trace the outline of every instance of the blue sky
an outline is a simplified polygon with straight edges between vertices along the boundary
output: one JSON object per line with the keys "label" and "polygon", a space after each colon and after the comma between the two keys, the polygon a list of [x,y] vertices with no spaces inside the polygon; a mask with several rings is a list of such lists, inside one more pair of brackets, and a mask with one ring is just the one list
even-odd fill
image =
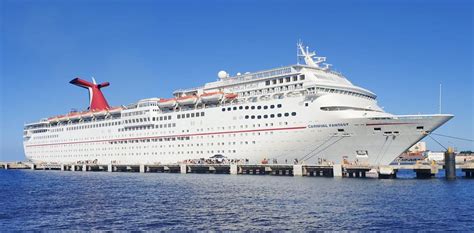
{"label": "blue sky", "polygon": [[[174,89],[197,86],[216,79],[219,69],[232,73],[261,70],[295,63],[295,43],[300,38],[323,56],[354,83],[376,93],[380,104],[388,112],[399,114],[438,113],[438,84],[443,83],[443,113],[453,113],[456,117],[436,132],[466,138],[474,138],[473,79],[473,1],[366,1],[169,1],[125,1],[113,0],[93,1],[89,0],[51,1],[0,0],[1,17],[0,80],[0,160],[24,160],[22,145],[22,129],[24,123],[67,112],[72,108],[83,109],[87,107],[88,97],[85,90],[68,84],[71,79],[78,76],[88,79],[93,75],[99,82],[108,81],[112,84],[103,91],[111,105],[128,104],[147,97],[169,97]],[[473,143],[441,138],[437,138],[446,146],[451,145],[461,149],[474,149]],[[432,150],[440,150],[439,146],[427,139]]]}

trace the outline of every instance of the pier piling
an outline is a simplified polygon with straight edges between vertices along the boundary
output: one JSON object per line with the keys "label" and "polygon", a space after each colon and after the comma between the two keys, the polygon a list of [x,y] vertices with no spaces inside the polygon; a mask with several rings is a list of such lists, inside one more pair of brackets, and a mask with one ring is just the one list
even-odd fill
{"label": "pier piling", "polygon": [[456,179],[456,171],[455,154],[453,150],[453,148],[449,147],[444,156],[445,166],[445,175],[446,179],[451,180]]}

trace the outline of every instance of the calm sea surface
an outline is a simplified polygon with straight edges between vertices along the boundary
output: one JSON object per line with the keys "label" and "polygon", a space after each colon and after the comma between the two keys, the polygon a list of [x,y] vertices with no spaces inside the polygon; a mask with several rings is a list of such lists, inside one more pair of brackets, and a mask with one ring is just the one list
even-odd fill
{"label": "calm sea surface", "polygon": [[460,179],[450,182],[440,178],[425,180],[405,179],[388,180],[368,179],[345,179],[306,177],[283,177],[248,175],[178,174],[156,174],[89,172],[30,171],[0,170],[0,231],[9,230],[165,230],[367,230],[447,230],[474,231],[474,180]]}

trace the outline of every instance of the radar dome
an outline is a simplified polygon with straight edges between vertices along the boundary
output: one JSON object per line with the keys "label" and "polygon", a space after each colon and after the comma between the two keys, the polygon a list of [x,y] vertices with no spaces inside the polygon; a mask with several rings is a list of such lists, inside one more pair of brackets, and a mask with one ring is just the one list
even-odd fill
{"label": "radar dome", "polygon": [[218,77],[221,79],[227,78],[228,76],[227,72],[222,70],[223,71],[219,71],[218,73]]}

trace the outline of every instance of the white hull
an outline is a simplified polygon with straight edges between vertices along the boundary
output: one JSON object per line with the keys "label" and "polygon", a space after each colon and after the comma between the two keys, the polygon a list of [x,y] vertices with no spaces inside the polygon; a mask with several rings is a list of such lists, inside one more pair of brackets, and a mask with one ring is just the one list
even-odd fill
{"label": "white hull", "polygon": [[[351,110],[338,112],[339,117],[320,110],[316,100],[307,107],[300,105],[301,98],[267,101],[261,105],[283,104],[281,109],[261,111],[261,116],[279,112],[288,113],[297,112],[296,116],[292,116],[269,119],[244,119],[252,112],[241,110],[222,112],[220,107],[195,111],[171,112],[172,122],[176,122],[176,128],[138,130],[134,132],[117,132],[123,126],[112,126],[105,128],[94,128],[77,132],[67,131],[59,133],[60,140],[52,141],[48,139],[25,143],[25,150],[28,160],[63,163],[91,160],[96,160],[100,163],[176,163],[188,159],[207,158],[219,153],[231,159],[248,159],[255,164],[265,158],[270,159],[276,158],[280,162],[293,162],[294,158],[310,163],[316,163],[321,158],[331,162],[340,163],[345,155],[350,161],[365,161],[371,164],[387,165],[400,154],[425,136],[424,131],[431,131],[450,119],[449,115],[414,116],[388,120],[369,120],[375,116],[360,116]],[[189,112],[205,112],[205,117],[185,121],[176,120],[176,115]],[[367,157],[357,154],[358,151],[367,151]],[[393,117],[387,113],[376,117],[386,116]],[[384,135],[384,132],[392,132],[392,135]],[[181,140],[177,137],[189,138],[189,140]],[[373,131],[380,126],[381,131]],[[421,125],[424,130],[417,130]],[[138,142],[129,143],[130,139]],[[341,128],[345,132],[337,132]],[[399,132],[395,136],[393,132]]]}
{"label": "white hull", "polygon": [[353,85],[342,75],[324,68],[311,61],[311,54],[306,54],[305,60],[308,65],[297,65],[232,77],[222,76],[220,81],[208,83],[203,87],[176,91],[176,98],[187,92],[193,95],[216,92],[235,93],[234,98],[213,104],[196,104],[196,98],[184,100],[192,103],[191,107],[175,108],[176,100],[161,102],[156,98],[146,99],[114,112],[93,113],[94,118],[58,123],[45,120],[25,125],[24,136],[24,148],[27,159],[38,162],[71,163],[81,161],[96,161],[102,164],[115,163],[130,164],[177,163],[190,159],[208,158],[221,153],[229,159],[244,159],[256,164],[265,159],[276,159],[280,163],[292,163],[296,159],[305,163],[315,163],[322,159],[335,163],[341,163],[343,159],[377,165],[387,165],[404,151],[450,119],[453,115],[433,115],[397,116],[385,112],[378,106],[375,95],[369,91]]}

